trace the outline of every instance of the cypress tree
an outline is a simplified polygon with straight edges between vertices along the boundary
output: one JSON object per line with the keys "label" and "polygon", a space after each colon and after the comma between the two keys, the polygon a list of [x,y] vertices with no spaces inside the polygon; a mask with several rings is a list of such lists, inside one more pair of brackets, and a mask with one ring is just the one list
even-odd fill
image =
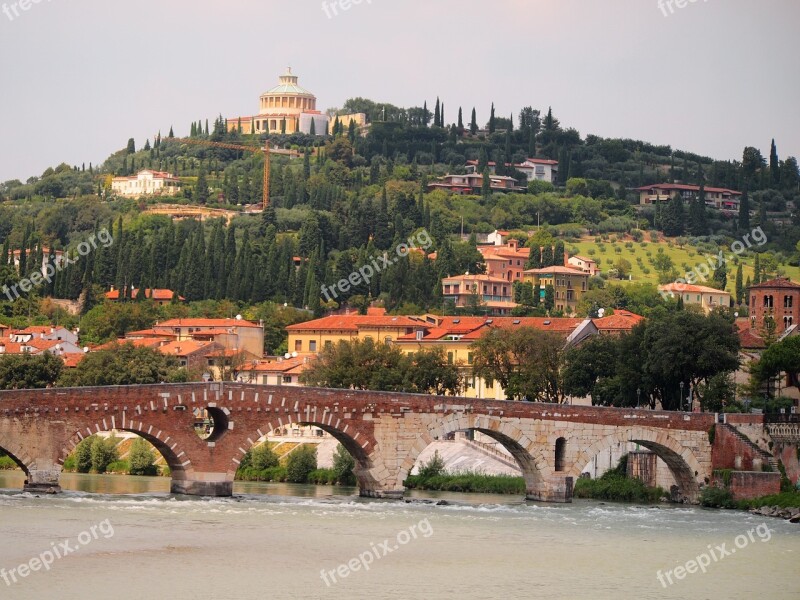
{"label": "cypress tree", "polygon": [[434,126],[437,127],[441,127],[440,114],[440,101],[438,97],[437,98],[435,107],[434,118]]}
{"label": "cypress tree", "polygon": [[740,262],[737,268],[736,276],[735,281],[735,289],[736,301],[737,305],[741,305],[744,297],[743,278],[743,270],[741,262]]}
{"label": "cypress tree", "polygon": [[316,136],[316,129],[315,120],[312,115],[310,126],[309,135],[314,136]]}
{"label": "cypress tree", "polygon": [[762,281],[762,276],[760,262],[760,254],[756,252],[755,256],[754,267],[754,276],[753,281],[754,285],[759,285]]}
{"label": "cypress tree", "polygon": [[461,106],[460,108],[459,106],[458,114],[457,127],[459,135],[463,135],[464,131],[463,115]]}
{"label": "cypress tree", "polygon": [[750,229],[750,213],[748,192],[746,185],[740,201],[738,220],[739,229],[743,231]]}
{"label": "cypress tree", "polygon": [[780,181],[780,166],[775,141],[773,137],[771,145],[769,165],[772,187],[779,187]]}
{"label": "cypress tree", "polygon": [[491,107],[489,123],[489,133],[491,134],[495,132],[496,125],[495,112],[495,108],[493,102],[491,106]]}
{"label": "cypress tree", "polygon": [[473,106],[471,117],[470,127],[470,131],[471,135],[475,135],[478,131],[478,127],[476,117],[476,111],[474,107]]}

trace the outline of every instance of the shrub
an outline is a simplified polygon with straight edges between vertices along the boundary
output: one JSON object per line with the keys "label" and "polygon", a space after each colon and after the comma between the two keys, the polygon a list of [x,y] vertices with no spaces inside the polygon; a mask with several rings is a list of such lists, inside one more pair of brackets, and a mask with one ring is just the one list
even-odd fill
{"label": "shrub", "polygon": [[250,463],[253,468],[259,471],[261,471],[279,466],[279,458],[267,443],[264,443],[251,451],[250,456]]}
{"label": "shrub", "polygon": [[445,465],[444,461],[439,454],[437,450],[427,463],[425,463],[419,468],[418,475],[423,478],[428,478],[441,475],[445,473]]}
{"label": "shrub", "polygon": [[286,464],[287,481],[291,483],[306,483],[311,472],[317,469],[317,463],[316,448],[308,445],[304,445],[299,447],[288,456]]}
{"label": "shrub", "polygon": [[702,489],[700,497],[700,503],[702,506],[714,508],[735,508],[736,504],[730,491],[726,489],[713,486],[708,486]]}
{"label": "shrub", "polygon": [[129,474],[130,470],[130,465],[129,461],[125,460],[116,460],[106,466],[105,472],[117,474]]}
{"label": "shrub", "polygon": [[416,489],[457,492],[507,494],[524,495],[526,490],[526,484],[522,477],[503,475],[488,475],[470,472],[454,474],[444,474],[428,477],[417,475],[408,477],[404,485],[410,489]]}
{"label": "shrub", "polygon": [[15,461],[8,456],[2,455],[0,458],[0,470],[14,470],[19,468]]}

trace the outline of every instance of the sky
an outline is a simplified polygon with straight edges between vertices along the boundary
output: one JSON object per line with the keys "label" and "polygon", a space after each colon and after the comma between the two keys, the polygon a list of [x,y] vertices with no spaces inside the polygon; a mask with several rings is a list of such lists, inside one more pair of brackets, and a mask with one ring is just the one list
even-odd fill
{"label": "sky", "polygon": [[445,104],[447,121],[455,120],[460,105],[467,121],[474,105],[480,123],[486,123],[492,101],[499,116],[517,115],[523,106],[552,110],[561,123],[585,134],[639,139],[721,159],[740,159],[744,146],[757,146],[766,157],[774,136],[780,157],[800,156],[800,69],[799,2],[795,0],[515,0],[87,0],[0,0],[0,181],[29,178],[59,164],[100,164],[133,137],[139,147],[157,132],[187,135],[192,120],[256,114],[260,94],[277,84],[277,78],[290,64],[301,85],[316,94],[319,108],[340,107],[348,98],[360,96],[401,106],[433,106],[438,95]]}

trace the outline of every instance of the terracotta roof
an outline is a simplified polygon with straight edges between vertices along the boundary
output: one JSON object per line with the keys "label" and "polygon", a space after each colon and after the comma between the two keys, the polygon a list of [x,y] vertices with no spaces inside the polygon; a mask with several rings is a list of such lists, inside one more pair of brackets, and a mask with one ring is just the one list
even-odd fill
{"label": "terracotta roof", "polygon": [[306,357],[294,357],[289,359],[273,360],[259,361],[254,364],[251,363],[243,366],[238,370],[248,372],[281,373],[285,373],[298,368],[305,370],[307,363]]}
{"label": "terracotta roof", "polygon": [[153,328],[157,330],[161,328],[196,327],[228,328],[232,327],[255,328],[262,328],[260,324],[245,320],[229,319],[215,319],[193,318],[187,319],[173,319],[156,324]]}
{"label": "terracotta roof", "polygon": [[403,316],[353,315],[334,315],[285,327],[287,331],[316,331],[323,330],[356,331],[360,328],[370,327],[387,328],[404,328],[424,325],[423,321]]}
{"label": "terracotta roof", "polygon": [[168,343],[172,339],[164,337],[154,338],[151,337],[147,338],[127,338],[115,340],[98,346],[92,349],[92,351],[99,351],[108,350],[118,345],[130,344],[136,347],[142,347],[157,348],[163,344]]}
{"label": "terracotta roof", "polygon": [[524,271],[524,273],[539,274],[561,274],[584,275],[588,276],[589,275],[579,268],[575,267],[555,266],[548,267],[537,269],[532,269]]}
{"label": "terracotta roof", "polygon": [[158,351],[166,355],[181,356],[188,356],[207,351],[209,352],[217,348],[215,342],[200,342],[192,340],[184,340],[182,341],[172,341],[158,347]]}
{"label": "terracotta roof", "polygon": [[450,335],[461,336],[461,340],[471,342],[481,337],[493,328],[509,329],[530,327],[545,331],[552,331],[566,335],[572,332],[584,321],[580,318],[513,317],[444,317],[438,326],[431,326],[426,330],[422,340],[417,340],[416,333],[404,335],[398,338],[398,342],[412,342],[416,341],[431,342],[440,340]]}
{"label": "terracotta roof", "polygon": [[[171,301],[176,293],[168,289],[151,289],[149,288],[145,290],[145,298],[161,301]],[[120,294],[120,290],[117,289],[106,292],[105,297],[110,300],[119,300]],[[132,293],[132,298],[135,299],[141,290],[141,289],[134,289]],[[180,296],[178,296],[181,301],[186,299]]]}
{"label": "terracotta roof", "polygon": [[591,319],[600,331],[630,331],[636,325],[643,321],[644,317],[625,310],[615,310],[614,314],[606,317]]}
{"label": "terracotta roof", "polygon": [[749,289],[779,288],[786,289],[800,289],[800,284],[795,283],[787,278],[777,278],[775,279],[769,280],[756,285],[751,285]]}
{"label": "terracotta roof", "polygon": [[691,293],[702,293],[725,294],[730,295],[730,293],[724,290],[704,286],[676,283],[669,283],[671,284],[660,285],[658,289],[665,292],[681,294],[686,292]]}
{"label": "terracotta roof", "polygon": [[72,353],[70,354],[66,354],[61,357],[64,363],[65,368],[76,368],[78,364],[85,357],[85,353]]}
{"label": "terracotta roof", "polygon": [[[666,190],[689,191],[699,192],[700,187],[695,185],[662,183],[639,187],[634,191],[648,191],[653,189]],[[728,193],[734,195],[741,195],[741,192],[725,188],[705,187],[705,192],[718,193]]]}
{"label": "terracotta roof", "polygon": [[476,274],[474,275],[460,275],[443,278],[442,282],[452,281],[456,280],[463,281],[470,281],[492,283],[511,283],[502,278],[494,277],[484,274]]}

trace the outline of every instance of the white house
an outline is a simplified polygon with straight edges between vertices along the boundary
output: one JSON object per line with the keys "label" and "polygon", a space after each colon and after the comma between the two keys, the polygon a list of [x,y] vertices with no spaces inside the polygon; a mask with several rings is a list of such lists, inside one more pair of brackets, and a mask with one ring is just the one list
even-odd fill
{"label": "white house", "polygon": [[126,197],[137,197],[147,195],[173,196],[180,190],[180,180],[176,177],[169,173],[150,170],[141,170],[135,176],[123,177],[116,177],[112,179],[112,191],[116,194]]}

